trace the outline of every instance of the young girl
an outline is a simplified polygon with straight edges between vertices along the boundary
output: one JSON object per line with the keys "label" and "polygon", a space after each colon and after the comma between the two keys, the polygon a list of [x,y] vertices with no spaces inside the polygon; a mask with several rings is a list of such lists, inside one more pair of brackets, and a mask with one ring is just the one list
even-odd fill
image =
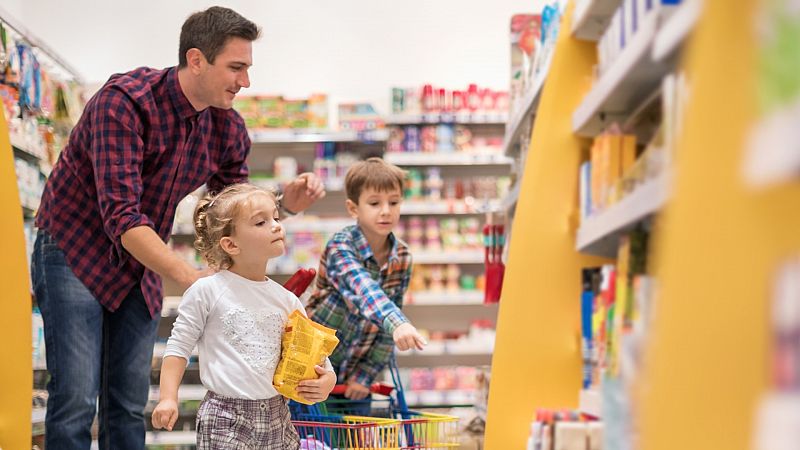
{"label": "young girl", "polygon": [[[197,424],[197,449],[299,449],[299,438],[291,422],[285,398],[277,393],[272,385],[273,374],[280,357],[282,332],[288,316],[295,310],[305,311],[296,296],[265,276],[267,260],[284,252],[284,231],[280,223],[274,194],[248,184],[237,184],[226,188],[216,196],[208,196],[199,203],[195,211],[196,247],[211,267],[220,272],[198,280],[185,293],[178,310],[178,316],[165,350],[160,379],[160,400],[152,415],[153,427],[171,430],[178,417],[177,391],[192,350],[198,345],[201,381],[208,392],[198,411]],[[316,366],[318,379],[302,381],[297,391],[307,400],[317,402],[326,399],[337,379],[328,361],[326,368]]]}

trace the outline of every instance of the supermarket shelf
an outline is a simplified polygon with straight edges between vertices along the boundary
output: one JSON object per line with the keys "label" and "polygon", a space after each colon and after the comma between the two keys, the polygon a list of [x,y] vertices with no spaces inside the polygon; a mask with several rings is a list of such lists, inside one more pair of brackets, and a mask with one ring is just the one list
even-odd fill
{"label": "supermarket shelf", "polygon": [[598,418],[602,418],[602,396],[600,392],[596,390],[581,390],[579,397],[579,410],[585,414]]}
{"label": "supermarket shelf", "polygon": [[46,407],[34,407],[32,410],[32,424],[37,424],[44,423],[46,415]]}
{"label": "supermarket shelf", "polygon": [[486,212],[488,210],[492,211],[497,210],[500,206],[499,200],[491,200],[487,203],[473,200],[469,201],[462,200],[454,201],[446,201],[404,200],[401,206],[401,215],[433,215],[466,214],[478,214]]}
{"label": "supermarket shelf", "polygon": [[249,132],[252,144],[289,143],[306,143],[329,142],[382,142],[388,139],[389,132],[385,129],[371,130],[362,132],[350,131],[336,131],[305,129],[278,129],[274,130],[252,130]]}
{"label": "supermarket shelf", "polygon": [[407,390],[404,394],[407,403],[410,409],[444,408],[463,407],[470,407],[474,404],[477,393],[475,390]]}
{"label": "supermarket shelf", "polygon": [[398,363],[400,367],[431,367],[449,365],[456,366],[460,365],[465,366],[470,366],[491,365],[492,353],[457,354],[447,353],[415,353],[411,354],[404,352],[398,352],[397,357]]}
{"label": "supermarket shelf", "polygon": [[573,131],[580,136],[591,137],[599,134],[607,123],[625,117],[627,112],[631,111],[641,99],[657,87],[666,71],[666,65],[651,60],[651,51],[657,28],[659,18],[659,14],[651,14],[643,22],[633,39],[616,60],[598,80],[573,114],[572,119]]}
{"label": "supermarket shelf", "polygon": [[146,445],[196,445],[196,431],[150,431],[146,433]]}
{"label": "supermarket shelf", "polygon": [[39,162],[42,158],[38,155],[28,150],[28,147],[22,142],[21,138],[17,135],[14,134],[10,136],[11,144],[15,155],[28,161],[33,162]]}
{"label": "supermarket shelf", "polygon": [[440,251],[436,252],[424,251],[413,253],[413,262],[416,264],[483,264],[484,260],[483,250],[462,250],[460,251]]}
{"label": "supermarket shelf", "polygon": [[614,13],[621,3],[621,0],[587,0],[577,5],[574,13],[574,17],[572,25],[572,33],[575,38],[586,40],[597,41],[602,35],[607,28]]}
{"label": "supermarket shelf", "polygon": [[394,125],[425,124],[455,123],[460,124],[479,124],[496,125],[505,124],[508,119],[508,115],[497,113],[493,114],[469,113],[430,113],[428,114],[405,114],[391,115],[386,118],[386,123]]}
{"label": "supermarket shelf", "polygon": [[501,208],[502,212],[509,212],[512,208],[516,206],[520,195],[521,187],[521,180],[518,180],[514,186],[504,198],[502,201]]}
{"label": "supermarket shelf", "polygon": [[435,166],[484,165],[507,165],[513,163],[513,159],[506,156],[498,152],[477,151],[473,152],[459,151],[451,152],[388,152],[384,154],[384,160],[392,164],[400,166]]}
{"label": "supermarket shelf", "polygon": [[669,198],[670,184],[667,176],[660,176],[641,185],[634,191],[606,210],[586,219],[577,232],[577,250],[584,253],[610,257],[615,257],[618,245],[619,235],[630,228],[643,219],[661,210]]}
{"label": "supermarket shelf", "polygon": [[654,61],[663,61],[676,52],[688,38],[695,26],[702,12],[703,7],[702,0],[683,0],[671,16],[664,24],[656,36],[653,46],[652,57]]}
{"label": "supermarket shelf", "polygon": [[472,305],[483,305],[484,293],[479,290],[464,290],[462,291],[452,292],[444,291],[440,292],[434,291],[426,291],[414,292],[410,294],[413,301],[405,303],[405,307],[414,306],[434,306],[451,305],[455,306]]}
{"label": "supermarket shelf", "polygon": [[[179,386],[178,395],[179,401],[202,400],[204,399],[207,392],[207,389],[201,385],[193,385],[189,384]],[[155,385],[151,385],[150,388],[149,401],[158,401],[159,397],[159,386]]]}
{"label": "supermarket shelf", "polygon": [[504,140],[504,154],[511,154],[510,148],[514,147],[525,122],[530,115],[534,115],[540,99],[542,90],[550,65],[548,61],[545,68],[538,74],[531,87],[525,94],[521,100],[519,109],[512,114],[511,119],[507,125]]}

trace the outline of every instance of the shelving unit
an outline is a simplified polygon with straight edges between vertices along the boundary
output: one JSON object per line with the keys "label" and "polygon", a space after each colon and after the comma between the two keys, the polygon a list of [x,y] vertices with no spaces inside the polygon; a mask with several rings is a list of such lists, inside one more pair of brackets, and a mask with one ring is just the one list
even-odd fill
{"label": "shelving unit", "polygon": [[466,165],[470,166],[483,165],[507,165],[512,163],[513,159],[488,149],[485,150],[479,149],[468,152],[451,152],[447,153],[441,152],[426,153],[396,152],[388,152],[384,155],[384,159],[388,162],[400,166],[457,166]]}
{"label": "shelving unit", "polygon": [[524,122],[534,115],[541,97],[541,92],[549,71],[549,61],[546,67],[534,81],[531,87],[519,103],[520,106],[512,114],[504,136],[504,150],[507,155],[513,153],[513,148],[517,147],[513,145],[519,138]]}
{"label": "shelving unit", "polygon": [[571,30],[574,37],[580,39],[594,41],[598,40],[608,25],[614,12],[621,4],[621,0],[587,0],[579,3],[574,13],[574,19],[571,26]]}
{"label": "shelving unit", "polygon": [[441,113],[425,113],[427,114],[407,115],[391,115],[386,118],[387,125],[429,124],[448,123],[482,125],[502,125],[506,123],[508,119],[507,115],[499,114],[473,114],[467,113],[463,114]]}
{"label": "shelving unit", "polygon": [[[45,408],[32,408],[32,387],[43,388],[46,375],[42,369],[33,365],[31,336],[33,299],[31,293],[26,232],[32,230],[32,221],[38,202],[28,201],[23,205],[20,187],[27,189],[25,197],[30,200],[40,186],[19,186],[17,174],[17,159],[37,169],[39,178],[49,176],[50,169],[47,156],[40,155],[26,144],[22,136],[13,133],[9,123],[16,118],[5,117],[0,109],[0,200],[8,213],[0,223],[0,233],[3,237],[4,258],[0,263],[0,280],[5,287],[3,312],[0,316],[0,339],[5,343],[0,349],[0,359],[3,363],[3,369],[0,374],[0,444],[5,448],[31,448],[32,442],[38,442],[44,432]],[[47,74],[50,80],[67,80],[82,84],[82,79],[77,71],[69,65],[2,7],[0,7],[0,19],[8,37],[31,48],[41,72]],[[25,117],[31,117],[32,111],[24,111]],[[20,177],[20,182],[26,182],[28,177]],[[31,168],[30,179],[34,178]]]}
{"label": "shelving unit", "polygon": [[663,176],[646,182],[607,210],[589,217],[577,232],[576,248],[579,252],[611,258],[615,257],[617,251],[619,236],[644,219],[653,214],[660,212],[668,200],[670,191],[669,176]]}
{"label": "shelving unit", "polygon": [[307,143],[330,142],[384,142],[388,137],[388,131],[384,129],[370,130],[361,132],[351,131],[333,131],[306,129],[278,129],[274,130],[257,130],[249,132],[252,144],[288,144]]}
{"label": "shelving unit", "polygon": [[[580,316],[581,269],[614,263],[620,234],[656,216],[668,204],[672,215],[676,208],[669,175],[645,181],[610,207],[583,220],[579,227],[575,217],[579,169],[590,143],[584,138],[598,136],[609,123],[624,121],[625,127],[643,126],[632,120],[660,98],[660,81],[680,63],[681,49],[702,12],[697,3],[689,0],[666,18],[654,14],[640,22],[636,34],[627,42],[625,48],[585,95],[575,90],[594,75],[597,51],[594,41],[600,37],[621,0],[596,0],[581,3],[581,8],[570,2],[562,26],[572,31],[559,36],[548,81],[544,87],[519,190],[526,203],[516,205],[494,357],[486,448],[513,448],[523,446],[531,427],[528,419],[536,408],[573,408],[598,418],[603,418],[602,396],[599,390],[580,391],[583,370],[580,345],[563,345],[574,341],[575,324]],[[675,437],[684,419],[673,416],[670,428],[657,423],[646,415],[647,425],[658,432],[658,439],[650,439],[644,447],[675,448],[687,443]],[[677,385],[665,373],[675,371],[666,361],[660,367],[662,388],[674,393]],[[660,445],[667,433],[673,433],[672,445]],[[523,383],[532,387],[523,393],[512,387]],[[667,227],[660,221],[653,227],[663,235]],[[651,415],[660,405],[655,401],[648,400]],[[682,314],[697,317],[697,310],[686,309]],[[696,367],[687,366],[685,374],[696,373]],[[668,307],[659,294],[658,307]],[[665,394],[659,394],[659,402],[669,401]],[[692,426],[695,436],[702,434],[699,427]],[[696,274],[685,274],[685,280],[696,279]],[[537,372],[537,367],[548,367],[548,373]],[[696,389],[692,402],[703,395]],[[679,410],[671,407],[669,414],[679,415]],[[691,342],[683,342],[682,349],[691,348]],[[520,359],[518,348],[528,349]],[[698,448],[713,448],[698,441]],[[708,175],[708,171],[697,171],[693,175]],[[659,315],[656,320],[660,323],[669,320]],[[662,250],[663,241],[652,245]],[[707,139],[705,145],[720,146]],[[716,167],[707,159],[705,167]],[[691,195],[703,198],[696,189]],[[704,414],[714,415],[710,406]],[[671,322],[680,320],[672,314]],[[668,413],[658,412],[661,419]]]}
{"label": "shelving unit", "polygon": [[668,65],[652,60],[652,46],[658,29],[659,15],[651,14],[643,23],[633,38],[612,65],[597,81],[572,116],[572,127],[576,135],[590,137],[599,134],[606,124],[626,118],[626,114],[634,110],[638,100],[644,98],[657,87],[661,79],[667,72]]}
{"label": "shelving unit", "polygon": [[415,354],[399,353],[397,357],[398,364],[402,367],[432,367],[445,365],[454,366],[479,366],[490,365],[492,360],[492,353],[487,353],[461,354],[440,352],[438,353],[419,353]]}

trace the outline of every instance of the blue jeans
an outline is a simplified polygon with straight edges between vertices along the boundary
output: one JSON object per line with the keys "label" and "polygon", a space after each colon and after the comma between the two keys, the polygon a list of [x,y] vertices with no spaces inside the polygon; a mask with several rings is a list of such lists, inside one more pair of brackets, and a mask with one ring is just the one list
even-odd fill
{"label": "blue jeans", "polygon": [[35,243],[31,270],[35,295],[44,321],[47,367],[51,377],[47,387],[49,395],[45,425],[46,429],[46,446],[47,450],[70,449],[89,449],[92,441],[91,426],[97,411],[99,421],[99,449],[144,449],[145,427],[143,412],[148,400],[152,353],[159,318],[151,318],[139,286],[133,288],[122,303],[118,310],[112,313],[105,309],[73,273],[53,238],[44,231],[39,231]]}

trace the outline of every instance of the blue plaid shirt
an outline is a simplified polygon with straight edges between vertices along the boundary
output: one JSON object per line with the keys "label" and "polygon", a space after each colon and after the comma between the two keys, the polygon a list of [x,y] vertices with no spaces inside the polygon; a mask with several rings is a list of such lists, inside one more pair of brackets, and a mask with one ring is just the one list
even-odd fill
{"label": "blue plaid shirt", "polygon": [[362,231],[356,224],[345,228],[330,239],[321,258],[316,286],[307,307],[308,316],[313,320],[336,330],[340,342],[330,359],[338,375],[338,383],[345,383],[350,379],[368,387],[386,366],[391,358],[394,345],[392,333],[400,325],[409,321],[401,311],[404,294],[408,287],[411,274],[411,256],[405,243],[390,234],[389,238],[392,246],[387,263],[380,267]]}

